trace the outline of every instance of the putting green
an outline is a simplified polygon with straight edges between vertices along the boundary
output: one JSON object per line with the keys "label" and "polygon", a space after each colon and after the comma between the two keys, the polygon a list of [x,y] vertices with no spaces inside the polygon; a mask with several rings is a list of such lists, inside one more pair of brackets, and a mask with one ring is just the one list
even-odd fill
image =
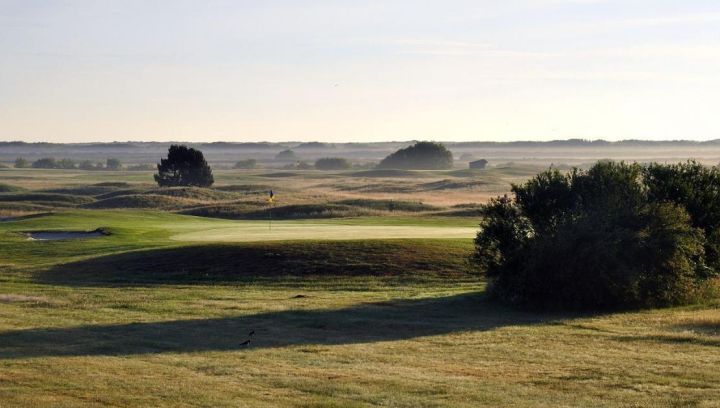
{"label": "putting green", "polygon": [[463,227],[409,226],[342,225],[284,222],[276,222],[269,228],[267,223],[247,222],[236,222],[235,226],[199,230],[172,235],[170,239],[177,241],[200,241],[233,242],[267,241],[278,240],[346,240],[369,239],[415,238],[473,238],[477,232],[477,228]]}

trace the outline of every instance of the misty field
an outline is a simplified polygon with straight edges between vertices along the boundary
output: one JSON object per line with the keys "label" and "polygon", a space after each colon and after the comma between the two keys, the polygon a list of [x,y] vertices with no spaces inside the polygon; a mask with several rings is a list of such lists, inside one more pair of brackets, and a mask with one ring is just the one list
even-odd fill
{"label": "misty field", "polygon": [[[528,312],[497,305],[485,297],[485,282],[468,263],[478,219],[472,197],[508,191],[509,183],[533,172],[528,168],[519,174],[505,169],[487,173],[423,172],[361,179],[350,173],[299,172],[293,176],[260,172],[220,171],[218,187],[159,190],[148,184],[148,173],[107,172],[0,170],[0,183],[15,188],[0,194],[3,217],[0,226],[0,405],[15,406],[443,406],[719,406],[720,396],[720,313],[717,302],[662,310],[599,314]],[[31,231],[103,231],[97,236],[74,240],[28,240]],[[278,193],[271,225],[263,195],[268,185]]]}

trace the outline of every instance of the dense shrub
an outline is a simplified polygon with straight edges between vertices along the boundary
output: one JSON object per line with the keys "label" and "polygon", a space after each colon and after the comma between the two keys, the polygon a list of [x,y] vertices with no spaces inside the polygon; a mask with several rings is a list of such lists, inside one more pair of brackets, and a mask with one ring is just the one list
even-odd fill
{"label": "dense shrub", "polygon": [[53,169],[57,167],[56,159],[52,158],[42,158],[37,160],[32,163],[32,168],[45,169]]}
{"label": "dense shrub", "polygon": [[453,162],[453,157],[451,152],[442,144],[430,142],[419,142],[413,145],[395,152],[391,154],[381,161],[377,167],[381,169],[447,169],[452,168]]}
{"label": "dense shrub", "polygon": [[102,163],[93,163],[93,162],[89,160],[85,160],[79,164],[78,168],[82,170],[101,170],[104,168]]}
{"label": "dense shrub", "polygon": [[295,160],[297,157],[294,151],[288,149],[280,152],[275,156],[276,159],[281,160]]}
{"label": "dense shrub", "polygon": [[718,225],[717,195],[720,185],[717,169],[707,169],[693,162],[672,166],[654,164],[648,167],[612,162],[601,162],[586,171],[575,170],[567,175],[551,169],[523,184],[512,186],[514,198],[499,197],[482,207],[484,218],[476,240],[475,263],[490,281],[489,291],[493,296],[507,302],[542,308],[604,309],[664,306],[691,302],[709,279],[717,275],[718,241],[713,235]]}
{"label": "dense shrub", "polygon": [[245,160],[241,160],[235,163],[234,168],[237,169],[255,169],[257,166],[257,161],[254,159],[247,159]]}
{"label": "dense shrub", "polygon": [[73,169],[78,168],[74,160],[68,158],[64,158],[59,160],[51,157],[39,159],[32,163],[31,167],[41,169]]}
{"label": "dense shrub", "polygon": [[107,170],[115,171],[123,169],[122,168],[122,164],[119,159],[113,158],[107,158],[106,162],[106,166],[105,166]]}
{"label": "dense shrub", "polygon": [[57,168],[62,169],[74,169],[77,167],[75,161],[71,159],[67,158],[64,158],[56,162]]}
{"label": "dense shrub", "polygon": [[30,167],[30,163],[25,159],[21,157],[19,157],[15,160],[14,165],[14,167],[17,168],[26,168]]}
{"label": "dense shrub", "polygon": [[343,170],[351,168],[351,165],[346,158],[331,157],[326,158],[320,158],[315,162],[314,167],[319,170]]}

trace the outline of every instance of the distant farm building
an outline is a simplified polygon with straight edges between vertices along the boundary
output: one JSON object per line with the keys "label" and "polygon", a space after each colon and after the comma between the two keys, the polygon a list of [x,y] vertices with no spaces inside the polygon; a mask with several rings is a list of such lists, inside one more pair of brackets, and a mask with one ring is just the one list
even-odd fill
{"label": "distant farm building", "polygon": [[485,169],[488,163],[488,161],[484,159],[480,159],[475,161],[469,162],[469,168],[472,169]]}

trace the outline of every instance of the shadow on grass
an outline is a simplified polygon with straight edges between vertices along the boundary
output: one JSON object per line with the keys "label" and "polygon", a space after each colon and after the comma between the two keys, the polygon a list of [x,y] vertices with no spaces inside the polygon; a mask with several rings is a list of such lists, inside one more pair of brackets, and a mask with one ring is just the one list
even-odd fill
{"label": "shadow on grass", "polygon": [[[508,326],[537,324],[561,318],[556,316],[526,313],[493,305],[476,293],[449,297],[369,303],[336,310],[295,310],[263,313],[246,316],[127,324],[91,325],[66,328],[27,329],[0,333],[0,358],[7,359],[52,356],[107,356],[258,349],[302,345],[340,345],[404,340],[427,336],[466,332],[485,331]],[[242,345],[251,330],[256,331],[249,346]]]}
{"label": "shadow on grass", "polygon": [[470,278],[467,261],[471,248],[471,243],[436,240],[361,240],[355,241],[309,241],[209,244],[136,251],[104,256],[58,265],[36,275],[36,280],[45,283],[78,286],[145,285],[232,282],[287,276],[301,277],[314,276],[350,276],[403,277],[411,281],[432,278]]}
{"label": "shadow on grass", "polygon": [[638,342],[661,343],[672,345],[680,345],[684,344],[705,346],[714,347],[720,347],[720,339],[704,337],[692,335],[677,334],[665,335],[660,334],[656,335],[630,336],[618,336],[613,339],[622,342]]}

